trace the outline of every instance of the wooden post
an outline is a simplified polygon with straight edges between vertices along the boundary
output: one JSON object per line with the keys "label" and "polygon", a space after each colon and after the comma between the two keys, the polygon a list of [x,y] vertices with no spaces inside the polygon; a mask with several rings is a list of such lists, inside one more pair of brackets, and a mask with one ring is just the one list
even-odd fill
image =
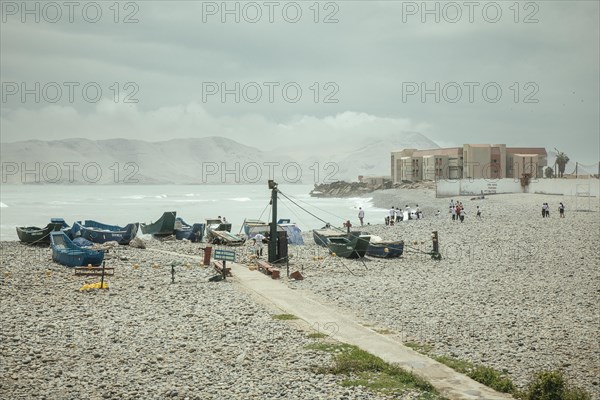
{"label": "wooden post", "polygon": [[578,162],[576,162],[575,175],[577,180],[578,176]]}
{"label": "wooden post", "polygon": [[175,281],[174,276],[175,278],[175,267],[173,263],[171,266],[171,271],[172,279],[171,283],[173,284]]}
{"label": "wooden post", "polygon": [[102,266],[101,282],[100,289],[103,289],[103,285],[105,273],[105,261],[103,261]]}
{"label": "wooden post", "polygon": [[226,260],[223,260],[223,267],[222,272],[223,280],[226,280],[227,271],[227,267]]}

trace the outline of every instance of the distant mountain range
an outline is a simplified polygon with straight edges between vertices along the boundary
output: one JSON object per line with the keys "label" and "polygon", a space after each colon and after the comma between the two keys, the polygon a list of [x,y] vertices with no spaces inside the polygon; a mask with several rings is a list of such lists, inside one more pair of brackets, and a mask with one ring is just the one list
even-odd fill
{"label": "distant mountain range", "polygon": [[94,140],[82,139],[70,139],[51,141],[32,140],[1,144],[2,184],[69,183],[80,184],[93,183],[102,184],[125,183],[153,184],[252,183],[265,182],[271,178],[289,183],[311,184],[325,180],[356,180],[358,175],[390,175],[390,152],[404,148],[435,148],[440,147],[420,133],[407,132],[396,134],[391,137],[359,142],[353,147],[354,140],[350,138],[338,148],[330,149],[315,147],[314,153],[308,157],[299,158],[292,148],[275,151],[264,151],[224,137],[212,137],[179,139],[157,142],[122,139]]}

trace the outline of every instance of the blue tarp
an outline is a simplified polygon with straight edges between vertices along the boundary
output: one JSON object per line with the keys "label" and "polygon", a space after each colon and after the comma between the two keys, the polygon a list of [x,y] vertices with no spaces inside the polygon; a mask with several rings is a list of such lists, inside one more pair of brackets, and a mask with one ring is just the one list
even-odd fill
{"label": "blue tarp", "polygon": [[297,245],[304,245],[304,241],[302,236],[301,231],[296,225],[280,225],[280,226],[287,231],[288,244]]}

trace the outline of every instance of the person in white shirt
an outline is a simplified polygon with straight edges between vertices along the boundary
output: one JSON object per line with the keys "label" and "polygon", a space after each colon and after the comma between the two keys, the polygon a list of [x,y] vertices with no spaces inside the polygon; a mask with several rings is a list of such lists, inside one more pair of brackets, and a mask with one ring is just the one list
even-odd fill
{"label": "person in white shirt", "polygon": [[358,216],[361,226],[365,225],[364,224],[364,218],[365,214],[363,209],[360,206],[359,209]]}
{"label": "person in white shirt", "polygon": [[395,218],[396,216],[396,212],[394,207],[392,206],[390,210],[389,211],[389,223],[390,225],[394,225]]}
{"label": "person in white shirt", "polygon": [[265,236],[259,233],[253,237],[254,242],[254,246],[256,251],[257,258],[263,255],[263,242],[266,238]]}

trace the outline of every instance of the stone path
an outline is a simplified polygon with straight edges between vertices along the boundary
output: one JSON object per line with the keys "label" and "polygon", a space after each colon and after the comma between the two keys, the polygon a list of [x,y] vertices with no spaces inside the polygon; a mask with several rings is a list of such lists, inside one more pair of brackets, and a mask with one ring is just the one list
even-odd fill
{"label": "stone path", "polygon": [[[513,399],[510,395],[497,392],[440,363],[405,346],[401,343],[355,322],[352,316],[330,306],[326,306],[311,298],[310,294],[297,290],[292,289],[275,280],[259,272],[250,270],[245,266],[228,262],[228,267],[232,267],[233,281],[285,312],[297,316],[312,326],[321,327],[322,332],[330,334],[332,338],[345,343],[355,345],[381,358],[387,362],[396,364],[420,376],[429,382],[444,396],[450,399],[473,399],[500,400]],[[172,252],[153,250],[198,259],[202,258],[197,256],[189,256]]]}

